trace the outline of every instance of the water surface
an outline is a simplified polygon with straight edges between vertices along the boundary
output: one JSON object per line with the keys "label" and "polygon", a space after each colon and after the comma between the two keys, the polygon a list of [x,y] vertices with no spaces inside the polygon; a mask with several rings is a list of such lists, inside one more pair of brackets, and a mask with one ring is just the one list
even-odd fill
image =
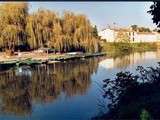
{"label": "water surface", "polygon": [[[103,85],[103,80],[107,78],[113,78],[117,72],[129,70],[136,73],[135,69],[138,65],[147,66],[151,66],[156,65],[160,58],[160,52],[146,52],[144,53],[134,53],[116,58],[100,57],[70,61],[65,62],[61,63],[57,63],[50,65],[41,65],[32,67],[26,66],[15,68],[5,71],[0,71],[0,120],[26,120],[30,119],[37,120],[54,120],[52,119],[61,120],[86,120],[91,118],[102,113],[100,112],[107,111],[107,108],[103,109],[100,105],[103,101],[102,96],[101,86]],[[107,99],[104,103],[107,104]]]}

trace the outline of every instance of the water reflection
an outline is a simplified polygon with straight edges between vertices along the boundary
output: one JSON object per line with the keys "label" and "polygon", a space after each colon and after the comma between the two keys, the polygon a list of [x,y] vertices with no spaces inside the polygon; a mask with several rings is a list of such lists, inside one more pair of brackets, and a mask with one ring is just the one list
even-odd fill
{"label": "water reflection", "polygon": [[20,115],[27,115],[32,113],[32,107],[34,103],[34,102],[39,103],[53,102],[62,92],[66,97],[70,97],[76,95],[80,95],[85,94],[91,83],[90,76],[95,72],[96,72],[100,58],[94,58],[96,59],[91,58],[93,59],[80,60],[76,61],[71,61],[64,63],[57,63],[52,65],[48,65],[29,67],[24,66],[19,68],[15,68],[7,71],[0,72],[0,110],[2,113],[6,113]]}
{"label": "water reflection", "polygon": [[160,51],[156,51],[158,52],[147,52],[137,53],[139,52],[132,53],[128,55],[123,56],[114,58],[107,58],[99,63],[100,66],[105,68],[107,69],[118,68],[122,69],[120,68],[127,68],[128,66],[129,65],[138,64],[136,63],[141,62],[145,60],[154,59],[160,58]]}

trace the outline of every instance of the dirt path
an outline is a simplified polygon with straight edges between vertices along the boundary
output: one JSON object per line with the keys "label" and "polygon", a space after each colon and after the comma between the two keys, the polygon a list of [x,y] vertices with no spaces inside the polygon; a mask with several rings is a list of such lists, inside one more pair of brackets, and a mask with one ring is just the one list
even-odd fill
{"label": "dirt path", "polygon": [[24,59],[31,58],[35,60],[44,60],[48,59],[48,54],[47,53],[43,53],[31,52],[21,52],[20,55],[7,56],[4,52],[0,52],[0,62],[3,61],[18,60],[19,59],[23,60]]}

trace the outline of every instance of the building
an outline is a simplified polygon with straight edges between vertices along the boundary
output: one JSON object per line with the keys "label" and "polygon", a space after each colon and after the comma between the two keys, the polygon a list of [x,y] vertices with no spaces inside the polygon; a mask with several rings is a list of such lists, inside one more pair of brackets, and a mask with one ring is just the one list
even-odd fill
{"label": "building", "polygon": [[99,32],[98,31],[98,35],[102,38],[100,39],[104,39],[108,42],[114,42],[115,40],[115,31],[112,29],[105,29]]}
{"label": "building", "polygon": [[[154,32],[148,33],[142,32],[132,32],[131,40],[129,41],[134,42],[156,42],[160,41],[160,38],[159,35],[160,37],[159,33]],[[132,34],[134,33],[134,35]]]}
{"label": "building", "polygon": [[156,42],[160,41],[160,34],[156,32],[136,32],[131,30],[131,28],[115,28],[117,29],[113,28],[115,29],[111,28],[107,28],[105,29],[101,30],[103,31],[98,32],[98,34],[101,38],[102,39],[106,41],[107,42],[120,42],[118,35],[119,32],[121,32],[127,35],[128,35],[129,41],[130,42],[136,43],[143,42]]}

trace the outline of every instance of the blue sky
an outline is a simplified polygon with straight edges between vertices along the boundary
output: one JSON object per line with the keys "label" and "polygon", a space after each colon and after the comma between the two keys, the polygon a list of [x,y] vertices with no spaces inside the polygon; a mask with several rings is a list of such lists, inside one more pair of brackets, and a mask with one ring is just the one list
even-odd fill
{"label": "blue sky", "polygon": [[30,12],[36,11],[39,7],[44,8],[52,10],[60,13],[64,11],[65,10],[69,10],[76,13],[80,13],[84,14],[88,17],[92,24],[96,24],[99,30],[100,29],[104,28],[108,25],[106,24],[113,24],[113,22],[117,23],[119,25],[123,26],[127,26],[132,24],[136,24],[140,26],[151,27],[151,28],[155,27],[151,19],[151,17],[147,12],[152,2],[30,2]]}
{"label": "blue sky", "polygon": [[127,26],[132,24],[136,24],[142,26],[151,27],[151,28],[155,27],[151,19],[151,17],[147,12],[152,2],[30,2],[31,7],[30,5],[31,11],[30,12],[36,11],[39,7],[44,8],[46,8],[60,13],[64,11],[64,10],[68,10],[72,11],[76,13],[81,13],[87,15],[87,16],[90,20],[92,24],[96,24],[97,25],[99,29],[105,28],[107,25],[108,24],[113,24],[113,22],[117,23],[119,25],[123,26]]}

